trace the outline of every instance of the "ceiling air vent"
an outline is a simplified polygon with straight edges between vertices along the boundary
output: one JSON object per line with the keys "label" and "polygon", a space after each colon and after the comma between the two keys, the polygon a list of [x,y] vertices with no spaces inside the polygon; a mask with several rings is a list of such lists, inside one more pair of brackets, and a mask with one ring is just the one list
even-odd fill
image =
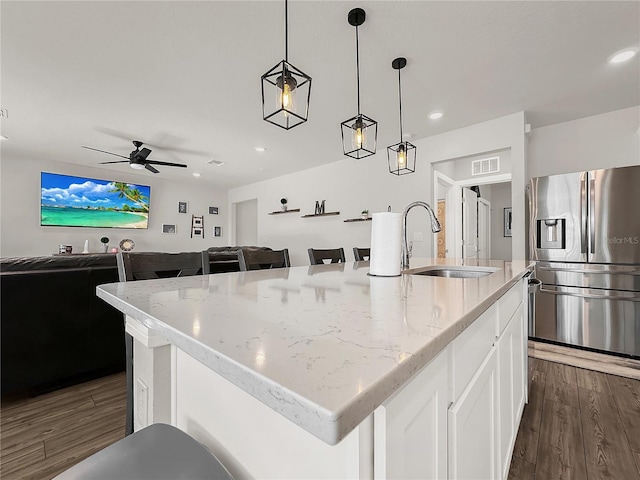
{"label": "ceiling air vent", "polygon": [[483,175],[485,174],[496,173],[500,171],[500,167],[499,163],[500,157],[496,156],[483,159],[477,160],[472,161],[472,176]]}

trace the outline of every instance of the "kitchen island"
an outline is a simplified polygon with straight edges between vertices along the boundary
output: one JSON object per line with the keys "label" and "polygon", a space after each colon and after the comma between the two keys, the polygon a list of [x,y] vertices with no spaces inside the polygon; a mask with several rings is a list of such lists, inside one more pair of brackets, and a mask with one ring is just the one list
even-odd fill
{"label": "kitchen island", "polygon": [[209,447],[237,478],[469,478],[505,478],[526,393],[526,284],[522,279],[529,271],[529,262],[480,260],[465,267],[476,265],[493,272],[480,278],[445,278],[412,274],[432,265],[461,264],[454,261],[412,259],[412,269],[400,277],[368,277],[368,262],[362,262],[267,270],[103,285],[97,288],[97,295],[127,315],[127,330],[135,339],[134,367],[135,429],[160,420],[180,427]]}

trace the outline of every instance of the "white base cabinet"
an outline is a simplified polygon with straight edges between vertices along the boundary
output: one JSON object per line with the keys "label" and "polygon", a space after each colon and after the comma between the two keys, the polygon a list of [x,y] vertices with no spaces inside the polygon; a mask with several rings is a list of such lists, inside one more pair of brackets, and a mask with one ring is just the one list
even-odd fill
{"label": "white base cabinet", "polygon": [[[145,336],[136,335],[136,359],[140,374],[149,371],[143,383],[152,387],[155,394],[147,407],[140,408],[140,394],[136,400],[137,415],[149,410],[147,421],[159,421],[156,412],[170,412],[171,422],[200,441],[217,456],[236,478],[422,479],[506,479],[526,394],[526,304],[522,302],[526,289],[521,282],[512,287],[432,360],[400,388],[339,443],[333,446],[326,444],[174,346],[170,347],[170,357],[162,356],[162,362],[149,360],[139,349],[157,350],[169,348],[164,344],[144,340]],[[170,392],[155,381],[171,370]]]}
{"label": "white base cabinet", "polygon": [[520,419],[524,407],[526,387],[526,307],[522,302],[524,289],[519,282],[485,312],[428,365],[376,410],[374,416],[374,471],[376,479],[458,479],[489,480],[506,479]]}
{"label": "white base cabinet", "polygon": [[402,389],[396,393],[374,412],[374,473],[376,479],[442,479],[447,477],[447,432],[446,417],[448,405],[448,376],[446,352],[441,352],[436,358]]}
{"label": "white base cabinet", "polygon": [[452,405],[448,412],[448,443],[449,473],[448,478],[456,479],[487,480],[499,478],[497,474],[498,469],[499,453],[497,447],[497,432],[495,426],[498,413],[497,388],[498,380],[496,348],[491,348],[488,355],[475,375],[457,402]]}

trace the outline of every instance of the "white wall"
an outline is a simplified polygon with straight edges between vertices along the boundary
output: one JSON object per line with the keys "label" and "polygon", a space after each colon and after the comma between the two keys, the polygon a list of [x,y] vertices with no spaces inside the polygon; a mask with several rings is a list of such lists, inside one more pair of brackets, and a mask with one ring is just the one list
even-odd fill
{"label": "white wall", "polygon": [[[213,225],[226,226],[228,221],[227,193],[191,183],[187,184],[163,179],[161,174],[136,175],[102,168],[94,168],[52,161],[43,161],[2,157],[0,191],[0,257],[50,255],[57,252],[59,244],[72,244],[74,252],[82,252],[85,239],[89,240],[91,252],[99,252],[101,236],[110,237],[110,246],[117,246],[122,239],[129,238],[136,243],[135,251],[199,251],[211,246],[221,246],[229,244],[227,229],[223,228],[223,237],[213,238]],[[41,171],[142,184],[151,186],[149,230],[99,228],[47,227],[40,226],[40,175]],[[191,214],[204,215],[205,238],[190,238]],[[162,223],[177,224],[176,235],[161,234]],[[179,214],[177,208],[178,201],[188,201],[188,214]],[[208,206],[218,206],[219,215],[208,215]]]}
{"label": "white wall", "polygon": [[640,164],[640,105],[603,114],[540,128],[533,129],[529,141],[528,178],[594,169],[627,166]]}
{"label": "white wall", "polygon": [[[289,248],[292,265],[308,265],[307,248],[344,248],[348,259],[352,259],[352,246],[366,247],[370,245],[371,222],[344,223],[343,219],[359,217],[363,208],[373,212],[386,211],[389,204],[394,212],[402,212],[406,205],[416,200],[432,202],[432,164],[446,160],[505,149],[511,150],[514,213],[518,212],[514,226],[514,259],[524,258],[524,193],[525,157],[524,114],[520,112],[512,115],[416,141],[417,153],[416,173],[399,177],[388,174],[385,146],[379,146],[377,155],[360,160],[347,159],[336,153],[336,162],[301,172],[229,190],[229,204],[256,198],[258,202],[258,244],[275,248]],[[424,242],[414,242],[414,255],[432,257],[432,235],[427,214],[423,210],[413,209],[408,219],[408,230],[411,239],[416,231],[423,233]],[[326,200],[326,211],[340,211],[341,215],[301,219],[302,214],[313,213],[316,200]],[[280,208],[280,197],[288,197],[290,209],[300,208],[302,212],[277,215],[267,214]]]}
{"label": "white wall", "polygon": [[[511,260],[512,248],[512,237],[504,237],[503,220],[504,208],[511,207],[511,184],[507,182],[503,183],[486,186],[485,188],[490,191],[491,205],[491,258],[503,260]],[[483,187],[480,187],[484,197]]]}

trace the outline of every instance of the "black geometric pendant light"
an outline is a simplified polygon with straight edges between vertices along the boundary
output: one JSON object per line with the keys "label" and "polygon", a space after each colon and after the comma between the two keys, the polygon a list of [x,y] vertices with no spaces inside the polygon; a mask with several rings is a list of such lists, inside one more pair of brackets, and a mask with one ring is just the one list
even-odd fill
{"label": "black geometric pendant light", "polygon": [[364,10],[360,8],[355,8],[349,12],[348,17],[349,24],[356,27],[356,62],[357,84],[357,100],[358,114],[355,116],[341,123],[343,151],[346,156],[358,159],[372,155],[376,153],[377,137],[377,122],[361,113],[360,104],[359,58],[359,45],[358,26],[362,25],[366,19],[366,15]]}
{"label": "black geometric pendant light", "polygon": [[285,0],[285,58],[261,77],[263,119],[287,130],[307,121],[312,78],[288,62],[288,2]]}
{"label": "black geometric pendant light", "polygon": [[403,141],[402,106],[401,83],[401,75],[400,71],[406,66],[406,58],[401,57],[393,60],[392,64],[392,68],[398,71],[399,110],[400,114],[400,142],[387,148],[389,170],[391,174],[402,175],[416,172],[415,171],[416,151],[416,147],[407,141]]}

